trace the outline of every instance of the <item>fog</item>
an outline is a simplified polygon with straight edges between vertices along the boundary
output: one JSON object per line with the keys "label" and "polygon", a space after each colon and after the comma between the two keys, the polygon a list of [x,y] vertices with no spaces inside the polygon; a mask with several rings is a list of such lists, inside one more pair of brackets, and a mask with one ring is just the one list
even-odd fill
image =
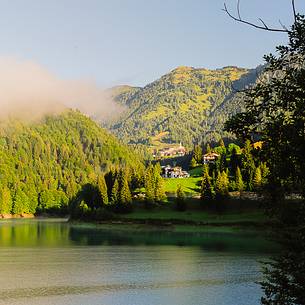
{"label": "fog", "polygon": [[77,109],[86,114],[104,121],[120,113],[123,109],[112,100],[110,93],[100,88],[93,82],[82,80],[64,80],[59,78],[37,63],[33,61],[26,61],[14,58],[0,57],[0,119],[4,119],[8,117],[14,117],[26,119],[37,119],[46,114],[53,114],[59,113],[68,107],[69,108]]}

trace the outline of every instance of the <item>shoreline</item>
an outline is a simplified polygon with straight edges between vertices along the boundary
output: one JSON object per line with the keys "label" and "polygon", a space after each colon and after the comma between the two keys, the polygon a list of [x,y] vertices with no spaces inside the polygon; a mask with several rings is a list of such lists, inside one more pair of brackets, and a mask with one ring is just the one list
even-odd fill
{"label": "shoreline", "polygon": [[0,219],[28,219],[35,218],[37,217],[33,214],[27,214],[24,213],[20,214],[0,214]]}

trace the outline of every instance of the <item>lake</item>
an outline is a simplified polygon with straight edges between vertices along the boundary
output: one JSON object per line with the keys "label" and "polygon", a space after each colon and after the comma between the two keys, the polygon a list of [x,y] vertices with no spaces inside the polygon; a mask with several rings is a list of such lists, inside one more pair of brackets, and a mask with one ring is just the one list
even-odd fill
{"label": "lake", "polygon": [[1,268],[0,287],[0,304],[11,305],[60,304],[71,305],[195,305],[203,304],[212,305],[258,305],[262,293],[257,281],[261,280],[261,268],[260,261],[268,259],[272,246],[262,238],[250,233],[214,232],[203,232],[195,234],[185,233],[137,231],[131,232],[102,230],[92,226],[70,224],[63,220],[53,219],[35,220],[16,220],[0,220],[0,264]]}

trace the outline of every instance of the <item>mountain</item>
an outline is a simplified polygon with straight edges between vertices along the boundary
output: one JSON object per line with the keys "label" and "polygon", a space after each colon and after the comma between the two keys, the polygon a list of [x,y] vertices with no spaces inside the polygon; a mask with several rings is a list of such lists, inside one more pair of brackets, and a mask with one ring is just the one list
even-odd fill
{"label": "mountain", "polygon": [[126,86],[120,86],[112,89],[114,101],[127,108],[118,119],[107,126],[111,131],[126,143],[135,144],[144,144],[154,146],[158,144],[181,142],[190,148],[194,143],[205,141],[217,140],[221,137],[231,136],[223,131],[223,124],[230,115],[240,110],[242,106],[242,100],[237,92],[254,83],[261,68],[251,70],[231,66],[216,70],[200,69],[189,67],[179,67],[150,84],[142,88]]}
{"label": "mountain", "polygon": [[140,158],[128,147],[119,143],[117,139],[107,131],[101,128],[89,118],[76,111],[68,110],[62,114],[48,116],[37,122],[23,122],[19,120],[12,120],[1,122],[0,129],[0,214],[11,214],[34,213],[38,210],[42,211],[53,208],[61,208],[67,205],[68,201],[73,198],[83,185],[87,183],[94,183],[99,175],[114,167],[128,166],[137,170],[144,168]]}

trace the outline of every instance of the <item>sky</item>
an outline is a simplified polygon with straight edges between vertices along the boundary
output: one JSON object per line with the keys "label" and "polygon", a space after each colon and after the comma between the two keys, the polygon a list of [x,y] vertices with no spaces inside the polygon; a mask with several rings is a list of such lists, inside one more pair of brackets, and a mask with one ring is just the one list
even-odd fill
{"label": "sky", "polygon": [[[23,61],[33,61],[61,79],[68,80],[88,80],[102,87],[109,87],[121,84],[142,86],[152,81],[180,65],[215,69],[230,65],[251,68],[263,63],[263,55],[274,51],[276,45],[287,42],[287,34],[260,31],[234,21],[223,12],[223,0],[49,0],[0,0],[0,57],[11,57]],[[268,25],[279,27],[279,19],[287,26],[291,25],[293,20],[290,0],[241,0],[241,13],[244,18],[254,22],[261,17]],[[305,13],[305,0],[296,0],[297,11]],[[227,0],[228,7],[234,11],[237,0]]]}

